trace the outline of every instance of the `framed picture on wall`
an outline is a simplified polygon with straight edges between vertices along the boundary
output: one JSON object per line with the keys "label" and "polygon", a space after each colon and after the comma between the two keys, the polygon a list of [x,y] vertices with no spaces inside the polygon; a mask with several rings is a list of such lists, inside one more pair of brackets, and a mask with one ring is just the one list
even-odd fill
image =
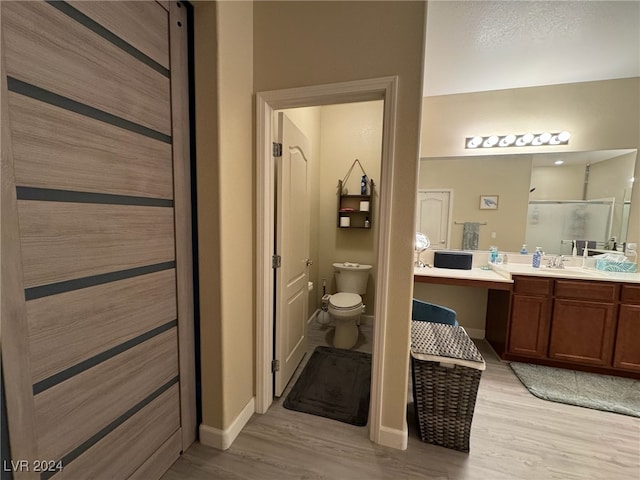
{"label": "framed picture on wall", "polygon": [[498,202],[499,196],[497,195],[481,195],[480,198],[480,209],[498,209]]}

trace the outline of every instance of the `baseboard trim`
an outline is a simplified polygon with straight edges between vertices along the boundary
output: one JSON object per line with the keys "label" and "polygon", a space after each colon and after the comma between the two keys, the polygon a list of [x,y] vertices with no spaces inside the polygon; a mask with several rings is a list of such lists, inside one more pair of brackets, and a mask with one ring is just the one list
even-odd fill
{"label": "baseboard trim", "polygon": [[483,329],[478,329],[468,328],[464,327],[465,330],[470,338],[477,339],[484,339],[485,337],[485,330]]}
{"label": "baseboard trim", "polygon": [[251,399],[232,423],[227,429],[221,430],[204,424],[200,424],[199,429],[199,439],[201,444],[221,450],[228,449],[249,420],[255,411],[255,399],[253,396]]}
{"label": "baseboard trim", "polygon": [[379,432],[378,443],[381,445],[400,450],[406,450],[408,445],[408,428],[406,422],[405,423],[402,430],[394,429],[381,425],[379,428]]}

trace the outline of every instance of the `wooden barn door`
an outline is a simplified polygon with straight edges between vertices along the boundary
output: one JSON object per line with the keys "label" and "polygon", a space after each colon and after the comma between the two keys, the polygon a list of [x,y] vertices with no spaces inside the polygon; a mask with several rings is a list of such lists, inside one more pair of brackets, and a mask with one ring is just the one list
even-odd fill
{"label": "wooden barn door", "polygon": [[0,3],[2,80],[1,247],[1,346],[13,471],[15,478],[158,478],[196,437],[195,410],[190,192],[188,130],[187,11],[179,2],[4,2]]}

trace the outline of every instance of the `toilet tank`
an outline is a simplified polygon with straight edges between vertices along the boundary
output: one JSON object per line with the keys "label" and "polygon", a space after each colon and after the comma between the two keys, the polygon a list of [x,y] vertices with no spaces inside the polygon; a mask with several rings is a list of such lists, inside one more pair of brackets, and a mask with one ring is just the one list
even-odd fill
{"label": "toilet tank", "polygon": [[343,292],[361,294],[365,294],[370,270],[372,269],[372,265],[365,265],[348,262],[342,263],[333,263],[337,287],[337,292]]}

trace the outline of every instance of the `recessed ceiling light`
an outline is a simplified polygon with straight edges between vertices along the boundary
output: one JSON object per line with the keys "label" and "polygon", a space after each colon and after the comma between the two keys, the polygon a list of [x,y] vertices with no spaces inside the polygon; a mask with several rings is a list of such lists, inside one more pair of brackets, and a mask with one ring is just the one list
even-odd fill
{"label": "recessed ceiling light", "polygon": [[562,160],[557,160],[553,163],[556,165],[561,165],[565,162]]}

